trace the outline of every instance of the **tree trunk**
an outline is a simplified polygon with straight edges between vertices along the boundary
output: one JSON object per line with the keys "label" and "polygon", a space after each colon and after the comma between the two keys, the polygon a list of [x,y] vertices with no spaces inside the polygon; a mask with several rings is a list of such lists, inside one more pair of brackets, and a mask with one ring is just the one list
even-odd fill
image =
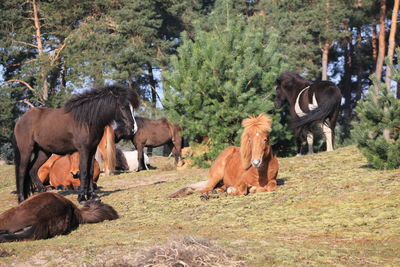
{"label": "tree trunk", "polygon": [[[385,54],[385,45],[386,47],[385,38],[385,28],[386,8],[386,0],[380,0],[380,17],[379,38],[379,47],[375,73],[378,80],[379,81],[381,81],[382,76],[382,72]],[[380,90],[379,87],[378,90]]]}
{"label": "tree trunk", "polygon": [[157,94],[156,90],[157,82],[154,77],[153,73],[153,69],[151,64],[149,63],[146,65],[148,66],[148,70],[149,84],[151,88],[152,103],[152,107],[155,108],[156,108],[157,98]]}
{"label": "tree trunk", "polygon": [[[390,63],[390,65],[393,63],[393,58],[395,46],[395,38],[397,26],[397,21],[399,8],[399,4],[400,0],[395,0],[393,10],[391,21],[391,25],[389,38],[388,45],[388,60]],[[386,72],[386,78],[385,80],[386,86],[389,90],[390,89],[391,81],[391,70],[389,65],[388,67],[387,65]]]}
{"label": "tree trunk", "polygon": [[[38,52],[39,56],[43,56],[43,46],[41,38],[41,29],[39,17],[37,7],[36,0],[32,0],[33,14],[34,25],[36,33],[35,36],[37,44]],[[39,95],[41,100],[45,103],[47,102],[48,98],[48,92],[47,73],[42,66],[41,68],[41,73],[40,75],[43,83],[42,87],[42,93]]]}
{"label": "tree trunk", "polygon": [[361,31],[361,27],[357,27],[357,34],[354,55],[355,53],[355,71],[357,78],[357,82],[355,87],[356,89],[356,96],[355,101],[356,103],[361,99],[362,93],[363,69],[362,71],[362,54],[361,50],[362,42]]}
{"label": "tree trunk", "polygon": [[[150,85],[152,100],[151,98],[152,103],[151,105],[154,110],[156,108],[157,99],[157,95],[156,88],[157,82],[154,77],[153,73],[153,69],[151,64],[149,63],[147,63],[148,69],[149,87]],[[148,147],[147,150],[147,152],[148,156],[152,156],[153,151],[152,147]],[[153,119],[155,116],[154,111],[153,109],[152,111],[152,115]]]}
{"label": "tree trunk", "polygon": [[322,80],[327,80],[327,76],[328,62],[328,58],[329,50],[330,46],[328,41],[326,40],[324,44],[322,58]]}
{"label": "tree trunk", "polygon": [[373,63],[373,65],[374,63],[372,72],[374,72],[376,68],[377,52],[377,39],[376,24],[372,24],[372,38],[371,42],[372,46],[372,56],[374,61]]}

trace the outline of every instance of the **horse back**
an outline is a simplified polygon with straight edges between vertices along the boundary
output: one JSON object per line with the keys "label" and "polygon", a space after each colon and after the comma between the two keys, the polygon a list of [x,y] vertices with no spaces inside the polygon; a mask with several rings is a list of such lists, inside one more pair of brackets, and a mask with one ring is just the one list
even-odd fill
{"label": "horse back", "polygon": [[229,147],[228,147],[219,154],[212,164],[209,171],[209,177],[210,179],[221,180],[223,179],[225,184],[227,166],[233,164],[239,164],[239,170],[242,165],[241,166],[241,162],[238,162],[238,157],[237,157],[239,154],[239,161],[240,159],[240,147],[231,146]]}
{"label": "horse back", "polygon": [[341,93],[339,88],[338,88],[336,84],[330,81],[318,81],[313,83],[310,87],[310,93],[308,94],[309,102],[313,101],[312,100],[312,94],[316,94],[317,100],[319,100],[319,102],[324,103],[328,101],[338,102],[338,104],[340,104],[341,96],[342,98]]}
{"label": "horse back", "polygon": [[24,143],[32,145],[32,141],[40,146],[43,150],[52,152],[58,154],[63,154],[72,152],[76,150],[72,138],[74,129],[77,129],[76,124],[72,117],[62,109],[58,109],[39,107],[35,107],[28,111],[18,120],[14,129],[14,133],[17,143],[17,144]]}
{"label": "horse back", "polygon": [[158,120],[152,120],[145,118],[138,117],[141,119],[137,119],[138,125],[138,132],[134,135],[133,139],[135,146],[140,143],[146,146],[151,146],[155,147],[163,145],[167,143],[171,140],[171,130],[170,125],[167,119],[163,118]]}

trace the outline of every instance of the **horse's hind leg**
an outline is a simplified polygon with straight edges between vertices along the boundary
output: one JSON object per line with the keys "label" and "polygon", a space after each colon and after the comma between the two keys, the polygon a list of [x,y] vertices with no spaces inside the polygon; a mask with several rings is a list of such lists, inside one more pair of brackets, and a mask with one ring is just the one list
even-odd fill
{"label": "horse's hind leg", "polygon": [[33,240],[34,238],[34,230],[32,226],[30,226],[18,233],[0,233],[0,243],[18,241],[29,240]]}
{"label": "horse's hind leg", "polygon": [[322,123],[322,127],[324,135],[325,135],[326,143],[326,151],[333,151],[333,132],[331,128],[327,125],[325,124],[327,123]]}
{"label": "horse's hind leg", "polygon": [[146,168],[145,169],[144,154],[144,145],[142,144],[139,144],[135,145],[135,146],[138,152],[138,167],[137,171],[145,170]]}
{"label": "horse's hind leg", "polygon": [[308,152],[308,154],[312,154],[314,153],[313,148],[313,146],[314,136],[312,132],[308,132],[307,135]]}
{"label": "horse's hind leg", "polygon": [[46,191],[46,189],[43,184],[39,178],[38,173],[39,168],[48,160],[49,156],[42,150],[38,150],[37,155],[35,158],[33,165],[29,172],[32,182],[34,183],[36,187],[38,192],[42,192]]}
{"label": "horse's hind leg", "polygon": [[17,140],[15,144],[16,170],[16,185],[18,197],[18,201],[19,203],[25,200],[29,195],[31,188],[31,180],[28,174],[28,169],[30,164],[30,160],[33,150],[33,144],[23,144],[18,145]]}

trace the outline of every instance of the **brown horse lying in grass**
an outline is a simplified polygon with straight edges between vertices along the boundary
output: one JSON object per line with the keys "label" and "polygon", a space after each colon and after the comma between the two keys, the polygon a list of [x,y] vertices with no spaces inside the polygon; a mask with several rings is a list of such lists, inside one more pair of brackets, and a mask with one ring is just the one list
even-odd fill
{"label": "brown horse lying in grass", "polygon": [[265,192],[274,191],[277,187],[277,183],[276,178],[278,173],[279,167],[277,158],[273,154],[272,148],[269,143],[269,133],[271,129],[272,119],[265,114],[261,114],[257,117],[252,117],[245,119],[242,123],[244,130],[241,139],[241,143],[240,147],[231,146],[225,149],[216,159],[213,163],[209,171],[209,178],[207,184],[203,181],[181,189],[169,197],[180,197],[201,189],[202,193],[201,197],[208,200],[208,193],[219,186],[220,191],[226,189],[228,194],[237,195],[243,195],[255,192]]}
{"label": "brown horse lying in grass", "polygon": [[[39,180],[44,184],[50,184],[46,187],[50,187],[66,189],[76,189],[80,186],[79,171],[79,152],[75,152],[75,153],[62,156],[54,154],[39,168],[38,173]],[[93,184],[96,188],[100,173],[100,169],[98,163],[94,158],[93,169]]]}
{"label": "brown horse lying in grass", "polygon": [[250,192],[267,192],[275,190],[277,186],[276,178],[278,173],[279,167],[277,159],[273,154],[272,149],[269,143],[269,132],[271,131],[272,119],[265,114],[261,114],[257,117],[252,117],[245,119],[242,123],[244,130],[241,139],[241,143],[240,147],[227,147],[216,159],[210,169],[208,183],[202,192],[206,196],[222,180],[224,184],[222,188],[226,188],[228,193],[234,195],[243,195],[248,193],[250,187]]}
{"label": "brown horse lying in grass", "polygon": [[79,208],[72,202],[58,193],[45,192],[36,194],[20,204],[0,214],[0,243],[3,242],[46,239],[58,235],[68,234],[71,231],[77,228],[79,224],[100,222],[106,220],[113,220],[118,218],[117,212],[110,206],[99,201],[95,201],[91,200],[87,201],[83,207]]}

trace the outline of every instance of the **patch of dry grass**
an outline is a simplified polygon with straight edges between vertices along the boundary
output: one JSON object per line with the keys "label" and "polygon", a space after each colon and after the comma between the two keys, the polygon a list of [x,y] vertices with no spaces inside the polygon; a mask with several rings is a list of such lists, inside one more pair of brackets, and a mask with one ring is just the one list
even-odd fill
{"label": "patch of dry grass", "polygon": [[[232,261],[243,261],[250,266],[260,266],[277,265],[281,266],[324,265],[360,265],[400,266],[400,170],[379,171],[368,168],[367,163],[354,146],[350,146],[331,152],[293,158],[280,159],[279,189],[271,193],[261,193],[238,197],[221,195],[206,202],[201,201],[198,194],[170,200],[166,196],[184,186],[207,178],[207,170],[198,169],[160,171],[160,169],[136,173],[128,173],[99,179],[100,194],[104,202],[113,206],[120,213],[121,219],[90,225],[83,225],[68,235],[40,241],[0,244],[0,249],[12,251],[11,255],[2,257],[0,261],[1,266],[24,265],[73,266],[88,264],[108,265],[129,256],[129,263],[133,265],[137,251],[151,251],[154,246],[163,246],[171,240],[186,236],[198,236],[213,243],[231,255]],[[0,212],[16,204],[16,197],[8,192],[14,190],[13,169],[9,166],[0,166]],[[69,198],[75,201],[77,195],[63,192]],[[174,160],[167,159],[166,164]]]}

